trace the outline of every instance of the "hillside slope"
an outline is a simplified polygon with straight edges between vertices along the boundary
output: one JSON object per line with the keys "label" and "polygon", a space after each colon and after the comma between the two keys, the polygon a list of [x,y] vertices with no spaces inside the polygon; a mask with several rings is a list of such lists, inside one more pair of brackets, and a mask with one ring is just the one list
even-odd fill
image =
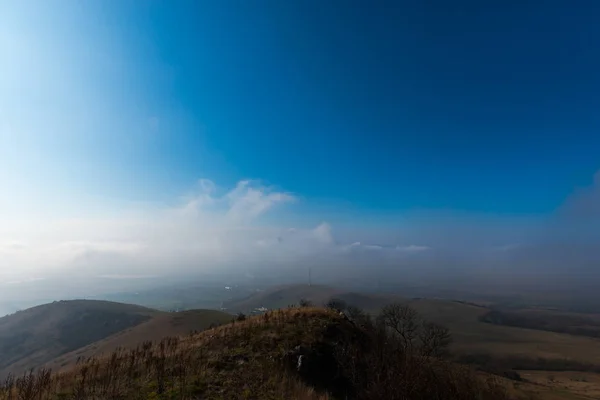
{"label": "hillside slope", "polygon": [[212,327],[231,322],[233,315],[214,310],[190,310],[176,313],[162,313],[155,316],[151,319],[133,327],[123,330],[103,339],[60,356],[45,365],[56,371],[72,368],[79,359],[108,355],[120,348],[127,349],[133,349],[142,343],[148,341],[157,342],[166,337],[186,336],[193,332],[200,332]]}
{"label": "hillside slope", "polygon": [[390,302],[404,300],[401,296],[381,295],[366,293],[359,293],[323,285],[292,284],[294,285],[283,285],[256,292],[251,295],[241,299],[235,299],[231,301],[225,302],[224,306],[232,312],[241,312],[248,313],[261,307],[272,309],[285,308],[296,303],[296,306],[301,299],[309,300],[312,304],[319,306],[323,305],[333,297],[341,299],[348,303],[370,311],[376,311]]}
{"label": "hillside slope", "polygon": [[428,356],[411,355],[398,347],[400,342],[379,328],[350,320],[334,311],[316,308],[293,308],[269,313],[222,326],[191,336],[164,339],[154,344],[148,343],[131,350],[117,351],[107,358],[89,360],[70,371],[54,376],[43,370],[29,378],[8,382],[10,387],[0,388],[0,400],[11,394],[27,400],[40,396],[46,398],[102,399],[107,398],[152,399],[299,399],[307,400],[350,399],[463,400],[482,398],[489,400],[507,400],[504,389],[486,377],[482,379],[468,369]]}
{"label": "hillside slope", "polygon": [[426,299],[410,300],[410,306],[429,319],[449,327],[453,334],[454,341],[453,350],[462,354],[488,354],[499,357],[518,357],[522,356],[534,359],[540,358],[549,359],[566,359],[595,364],[600,364],[600,339],[538,330],[489,324],[481,321],[480,317],[486,314],[490,309],[452,301]]}
{"label": "hillside slope", "polygon": [[0,318],[0,377],[10,372],[20,373],[28,369],[42,365],[60,355],[97,341],[115,333],[142,323],[160,314],[160,312],[139,306],[102,301],[86,300],[73,300],[56,302],[35,307]]}
{"label": "hillside slope", "polygon": [[371,312],[377,312],[384,306],[392,302],[402,301],[407,303],[427,319],[446,326],[452,331],[454,341],[451,349],[460,354],[487,354],[499,357],[520,357],[558,359],[567,359],[600,365],[600,339],[522,328],[489,324],[481,321],[480,317],[489,312],[489,308],[456,301],[436,299],[406,299],[401,296],[351,292],[322,285],[289,285],[276,287],[258,292],[246,298],[226,303],[226,307],[231,311],[241,311],[245,312],[261,307],[272,309],[282,308],[290,304],[297,304],[301,298],[310,300],[314,305],[321,305],[333,297],[343,300],[347,303]]}

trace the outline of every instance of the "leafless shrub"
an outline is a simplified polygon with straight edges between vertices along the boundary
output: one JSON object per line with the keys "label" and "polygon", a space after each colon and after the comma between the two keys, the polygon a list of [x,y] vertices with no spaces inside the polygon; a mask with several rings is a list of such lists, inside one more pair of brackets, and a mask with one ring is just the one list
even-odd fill
{"label": "leafless shrub", "polygon": [[396,303],[392,303],[383,308],[378,318],[379,321],[398,335],[401,339],[403,351],[411,353],[420,328],[420,317],[416,311],[407,305]]}
{"label": "leafless shrub", "polygon": [[302,298],[301,300],[300,298],[299,305],[301,307],[312,307],[313,305],[311,301],[307,299]]}
{"label": "leafless shrub", "polygon": [[343,300],[338,298],[332,298],[324,305],[328,308],[334,310],[338,312],[345,311],[348,307],[347,303]]}
{"label": "leafless shrub", "polygon": [[448,348],[451,342],[451,336],[448,328],[431,322],[424,322],[421,328],[418,332],[418,337],[420,341],[420,351],[421,355],[429,357],[442,357],[448,355]]}

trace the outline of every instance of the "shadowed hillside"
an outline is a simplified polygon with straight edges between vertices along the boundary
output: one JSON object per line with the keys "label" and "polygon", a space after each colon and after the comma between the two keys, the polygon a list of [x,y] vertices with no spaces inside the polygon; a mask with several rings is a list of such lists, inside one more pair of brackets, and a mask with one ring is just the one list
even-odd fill
{"label": "shadowed hillside", "polygon": [[9,372],[18,373],[33,367],[40,366],[58,356],[102,339],[115,333],[142,323],[159,314],[159,312],[139,306],[102,301],[84,300],[60,301],[35,307],[0,318],[0,376],[5,375]]}
{"label": "shadowed hillside", "polygon": [[159,341],[165,337],[185,336],[195,332],[200,332],[212,327],[231,322],[234,317],[230,314],[214,310],[191,310],[177,313],[161,313],[146,321],[134,327],[129,328],[86,346],[62,355],[48,363],[46,366],[55,370],[67,369],[73,367],[79,359],[108,355],[120,348],[136,348],[139,344],[149,341]]}
{"label": "shadowed hillside", "polygon": [[571,312],[563,312],[551,310],[536,309],[512,310],[493,309],[480,318],[481,321],[498,325],[510,326],[561,333],[567,333],[571,335],[600,338],[600,316],[597,314],[579,314]]}
{"label": "shadowed hillside", "polygon": [[62,301],[31,308],[0,319],[0,377],[9,373],[18,374],[29,369],[45,366],[58,370],[74,366],[78,359],[110,354],[118,348],[134,348],[144,341],[158,341],[164,337],[188,335],[192,332],[200,332],[212,326],[216,326],[232,321],[233,315],[214,310],[193,310],[176,313],[166,313],[134,305],[94,300],[76,300],[72,301]]}
{"label": "shadowed hillside", "polygon": [[236,299],[224,303],[224,305],[230,312],[240,312],[249,313],[261,307],[265,307],[271,309],[284,308],[297,303],[299,299],[303,298],[311,301],[316,304],[322,303],[331,297],[338,294],[340,291],[332,287],[321,285],[282,285],[258,291],[250,295],[240,299]]}
{"label": "shadowed hillside", "polygon": [[316,305],[323,305],[333,297],[343,300],[348,303],[362,308],[369,311],[376,311],[392,301],[397,301],[403,299],[399,296],[370,294],[352,292],[345,290],[323,285],[311,285],[301,284],[299,285],[284,285],[271,288],[257,292],[242,299],[233,300],[225,303],[225,307],[232,312],[243,312],[247,313],[262,307],[269,309],[273,309],[284,308],[297,303],[302,299],[309,301]]}

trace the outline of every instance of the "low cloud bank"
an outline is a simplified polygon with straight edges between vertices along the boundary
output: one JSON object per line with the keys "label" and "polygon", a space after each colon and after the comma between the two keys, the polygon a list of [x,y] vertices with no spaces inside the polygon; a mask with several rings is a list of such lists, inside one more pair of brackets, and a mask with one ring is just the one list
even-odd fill
{"label": "low cloud bank", "polygon": [[314,267],[325,276],[346,275],[412,278],[420,282],[431,280],[513,280],[523,275],[548,281],[566,276],[573,280],[583,280],[600,275],[600,177],[598,173],[592,186],[576,191],[554,215],[544,218],[470,216],[449,214],[407,217],[404,225],[368,230],[354,230],[351,234],[326,222],[310,227],[289,226],[263,218],[275,209],[287,207],[289,212],[299,200],[294,194],[264,186],[255,181],[242,181],[229,190],[221,190],[211,180],[201,179],[193,193],[183,198],[177,206],[148,209],[112,218],[38,221],[30,226],[0,226],[0,282],[18,282],[51,277],[141,277],[190,274],[215,271],[258,270],[288,273]]}

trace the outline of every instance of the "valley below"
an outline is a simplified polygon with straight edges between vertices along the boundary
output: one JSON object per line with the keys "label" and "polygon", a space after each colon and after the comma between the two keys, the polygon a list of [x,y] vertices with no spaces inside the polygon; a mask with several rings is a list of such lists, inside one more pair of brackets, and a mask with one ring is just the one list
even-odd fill
{"label": "valley below", "polygon": [[592,399],[600,393],[600,339],[595,336],[600,314],[534,307],[512,307],[487,301],[457,300],[438,298],[414,298],[392,293],[363,292],[323,285],[289,284],[266,287],[214,286],[205,292],[198,287],[176,290],[164,289],[152,297],[150,291],[128,295],[120,294],[121,299],[158,305],[162,310],[112,301],[88,300],[59,301],[13,313],[0,319],[0,374],[3,378],[20,375],[32,369],[50,368],[54,372],[69,373],[84,360],[110,358],[112,354],[138,348],[145,343],[159,343],[167,337],[186,338],[234,322],[242,316],[259,318],[276,310],[310,306],[323,307],[333,299],[374,316],[389,303],[404,304],[415,310],[422,318],[448,328],[452,338],[449,349],[453,362],[466,365],[487,377],[494,376],[514,398],[569,399]]}

